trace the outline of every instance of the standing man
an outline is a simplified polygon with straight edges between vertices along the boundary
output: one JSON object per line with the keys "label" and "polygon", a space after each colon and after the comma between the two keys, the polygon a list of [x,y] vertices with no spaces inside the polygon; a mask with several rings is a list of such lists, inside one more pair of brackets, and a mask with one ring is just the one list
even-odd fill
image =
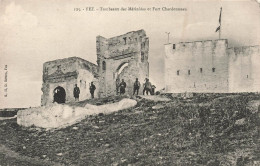
{"label": "standing man", "polygon": [[144,84],[143,95],[144,95],[146,91],[147,96],[149,91],[151,95],[151,83],[150,83],[148,78],[146,78],[146,82]]}
{"label": "standing man", "polygon": [[125,84],[124,79],[122,79],[122,82],[120,84],[120,95],[125,93],[126,83]]}
{"label": "standing man", "polygon": [[92,100],[94,97],[94,92],[96,88],[94,84],[93,83],[92,81],[91,84],[89,88],[91,94]]}
{"label": "standing man", "polygon": [[75,101],[79,101],[79,97],[80,91],[79,86],[78,88],[76,83],[75,86],[73,93],[75,98]]}
{"label": "standing man", "polygon": [[133,94],[134,96],[136,91],[137,92],[137,96],[139,91],[140,85],[140,81],[139,83],[138,78],[136,78],[136,81],[134,83],[134,90]]}

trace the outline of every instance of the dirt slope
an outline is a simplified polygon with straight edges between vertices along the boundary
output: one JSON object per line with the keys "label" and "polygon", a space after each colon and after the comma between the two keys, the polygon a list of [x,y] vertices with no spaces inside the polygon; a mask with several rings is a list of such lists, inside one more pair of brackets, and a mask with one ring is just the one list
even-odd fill
{"label": "dirt slope", "polygon": [[[36,158],[43,161],[49,161],[69,165],[126,165],[130,164],[137,165],[245,165],[256,165],[260,163],[259,132],[260,119],[259,118],[259,112],[247,109],[247,103],[252,100],[260,100],[260,94],[238,94],[234,95],[218,94],[214,95],[198,95],[191,99],[182,99],[174,98],[169,95],[170,101],[160,101],[156,102],[143,99],[139,99],[136,107],[131,109],[123,110],[113,114],[105,115],[92,116],[72,126],[63,129],[52,131],[46,131],[42,129],[34,128],[23,128],[17,125],[15,120],[10,120],[0,121],[0,144],[5,146],[21,156]],[[4,155],[0,148],[1,157]],[[6,159],[2,157],[0,163]],[[22,163],[18,165],[29,165]]]}

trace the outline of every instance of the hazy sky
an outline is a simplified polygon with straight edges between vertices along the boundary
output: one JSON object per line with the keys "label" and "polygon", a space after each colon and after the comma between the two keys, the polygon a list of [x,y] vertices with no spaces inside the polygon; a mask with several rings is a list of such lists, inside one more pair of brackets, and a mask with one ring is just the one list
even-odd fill
{"label": "hazy sky", "polygon": [[[96,36],[100,35],[107,38],[123,34],[132,31],[144,29],[150,40],[149,60],[150,64],[150,77],[153,83],[157,86],[157,90],[161,89],[164,85],[164,45],[167,41],[167,36],[165,32],[170,32],[170,42],[176,43],[182,41],[209,40],[218,38],[218,33],[214,33],[219,23],[218,23],[220,8],[222,5],[222,38],[229,39],[229,46],[254,45],[260,45],[260,8],[256,1],[217,1],[211,2],[199,1],[135,1],[131,0],[122,2],[118,1],[74,1],[70,0],[66,1],[58,0],[0,0],[0,90],[0,108],[7,107],[23,107],[36,106],[40,105],[42,76],[42,66],[44,62],[52,60],[74,56],[80,57],[90,61],[96,64]],[[101,7],[141,7],[145,8],[152,7],[164,7],[187,8],[187,11],[130,11],[108,12],[96,11],[92,12],[82,11],[78,12],[73,9],[86,7],[94,7],[98,9]],[[4,66],[7,65],[8,76],[7,74],[8,97],[4,97]]]}

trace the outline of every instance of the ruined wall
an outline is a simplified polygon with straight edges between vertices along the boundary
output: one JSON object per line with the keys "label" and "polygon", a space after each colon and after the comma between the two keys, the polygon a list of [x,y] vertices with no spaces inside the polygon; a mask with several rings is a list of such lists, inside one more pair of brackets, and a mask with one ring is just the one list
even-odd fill
{"label": "ruined wall", "polygon": [[123,35],[118,36],[107,39],[103,37],[97,35],[96,47],[97,45],[97,58],[99,77],[99,95],[100,97],[115,95],[116,93],[116,79],[119,78],[120,80],[124,79],[127,85],[126,94],[132,95],[133,91],[133,83],[137,77],[142,82],[145,78],[149,77],[149,65],[148,61],[149,47],[149,41],[144,30],[140,30],[127,33]]}
{"label": "ruined wall", "polygon": [[228,49],[229,55],[229,76],[230,92],[259,92],[260,90],[260,68],[259,70],[260,62],[260,50],[259,46],[253,46],[249,47],[245,47],[233,48]]}
{"label": "ruined wall", "polygon": [[78,73],[77,84],[80,89],[81,93],[79,97],[80,97],[79,100],[81,100],[90,99],[91,97],[90,90],[89,92],[89,87],[92,81],[95,84],[96,88],[94,96],[97,97],[98,95],[98,80],[97,65],[94,64],[83,59],[79,58],[78,59]]}
{"label": "ruined wall", "polygon": [[97,74],[97,70],[96,65],[93,64],[80,58],[74,57],[70,57],[72,58],[58,59],[60,60],[51,61],[44,63],[43,68],[43,77],[42,92],[43,92],[41,100],[41,105],[46,105],[53,102],[54,90],[57,86],[63,87],[66,93],[66,102],[71,102],[75,100],[73,94],[74,85],[77,84],[80,89],[81,93],[80,94],[79,100],[83,100],[89,98],[90,98],[88,85],[92,80],[96,80]]}
{"label": "ruined wall", "polygon": [[209,40],[207,41],[185,42],[184,43],[172,44],[165,45],[165,51],[166,55],[165,60],[165,84],[166,92],[171,93],[196,92],[228,92],[228,62],[227,47],[228,45],[227,40],[217,40],[213,41]]}

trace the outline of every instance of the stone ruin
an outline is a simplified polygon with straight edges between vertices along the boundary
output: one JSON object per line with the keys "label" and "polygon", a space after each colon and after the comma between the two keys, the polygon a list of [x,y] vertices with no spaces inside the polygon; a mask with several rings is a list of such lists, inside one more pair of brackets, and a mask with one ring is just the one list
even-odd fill
{"label": "stone ruin", "polygon": [[93,81],[96,87],[95,93],[95,97],[103,97],[116,95],[116,79],[120,80],[124,79],[127,85],[126,90],[126,94],[131,95],[133,94],[133,85],[136,78],[139,78],[140,83],[144,82],[145,78],[149,78],[149,65],[148,61],[149,45],[149,39],[144,30],[137,30],[139,31],[134,31],[118,36],[107,39],[101,36],[97,36],[96,41],[97,65],[78,57],[73,57],[46,62],[43,65],[43,76],[41,104],[42,106],[50,104],[54,102],[61,103],[74,102],[75,100],[73,94],[73,90],[76,83],[80,89],[79,101],[90,99],[91,97],[89,90],[89,84]]}
{"label": "stone ruin", "polygon": [[127,85],[126,90],[126,94],[131,95],[133,94],[133,87],[134,81],[138,78],[141,84],[145,79],[149,77],[149,65],[148,61],[149,47],[149,39],[146,35],[145,30],[140,30],[136,31],[129,32],[123,35],[118,36],[107,39],[101,36],[97,36],[96,43],[97,55],[97,59],[99,78],[99,84],[100,86],[99,93],[101,97],[116,95],[116,82],[118,78],[121,81],[123,78]]}
{"label": "stone ruin", "polygon": [[[76,83],[80,90],[80,100],[84,100],[90,98],[91,96],[89,92],[89,84],[93,81],[98,90],[98,80],[97,65],[80,58],[76,57],[69,57],[71,58],[59,59],[53,61],[45,62],[43,66],[43,77],[42,90],[43,94],[41,100],[41,105],[47,105],[54,102],[61,103],[70,102],[75,101],[73,94],[73,90]],[[94,95],[98,95],[98,91],[96,91]],[[58,97],[54,97],[55,93]]]}

